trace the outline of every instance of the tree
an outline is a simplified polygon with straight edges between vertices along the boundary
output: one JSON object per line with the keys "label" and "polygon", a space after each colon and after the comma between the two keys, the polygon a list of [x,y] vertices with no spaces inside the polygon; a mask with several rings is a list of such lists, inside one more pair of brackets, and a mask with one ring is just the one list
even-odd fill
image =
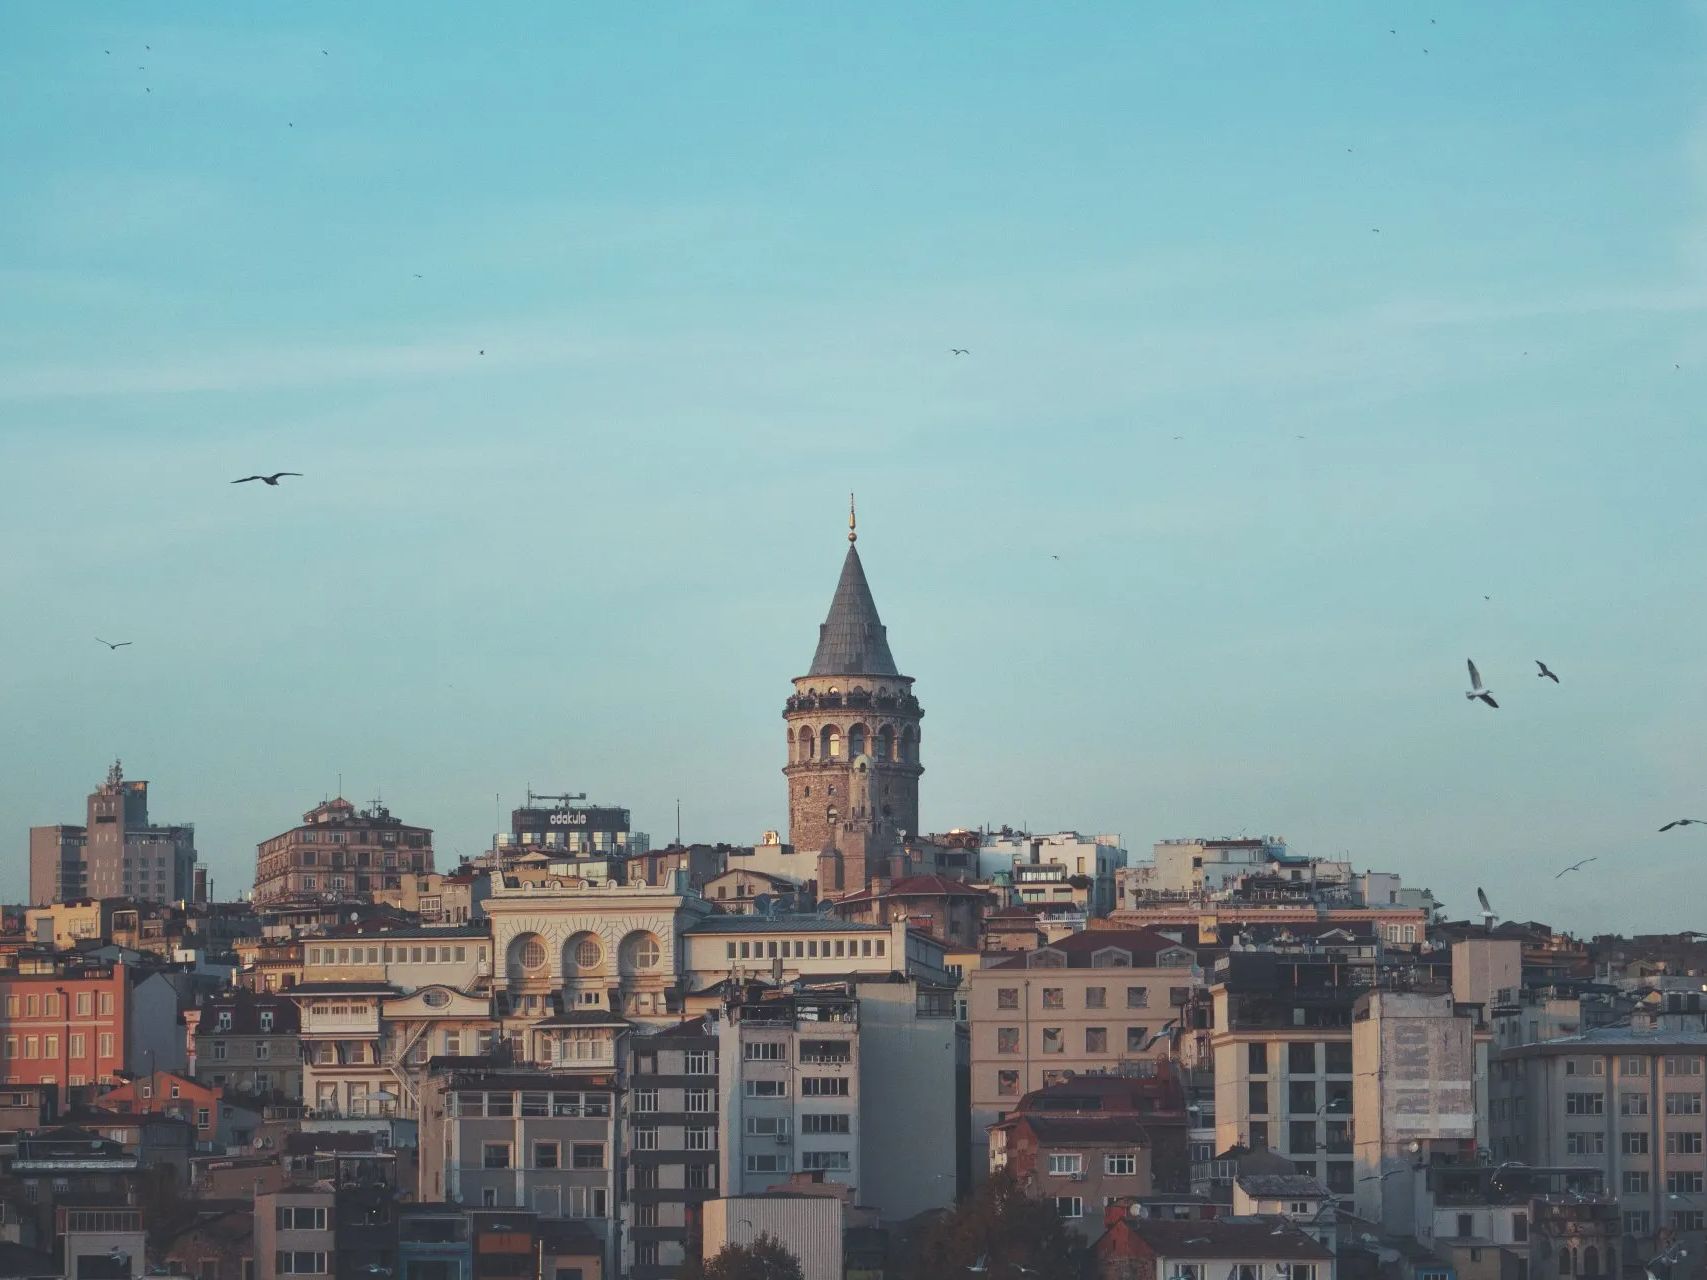
{"label": "tree", "polygon": [[767,1234],[760,1234],[749,1244],[732,1243],[727,1245],[695,1272],[707,1280],[803,1280],[803,1273],[799,1261],[779,1240]]}
{"label": "tree", "polygon": [[[995,1171],[974,1193],[928,1227],[907,1264],[906,1274],[916,1280],[936,1280],[981,1275],[987,1280],[1075,1280],[1083,1271],[1082,1249],[1071,1239],[1052,1202],[1030,1198],[1009,1170]],[[969,1271],[979,1261],[984,1265],[982,1273]]]}

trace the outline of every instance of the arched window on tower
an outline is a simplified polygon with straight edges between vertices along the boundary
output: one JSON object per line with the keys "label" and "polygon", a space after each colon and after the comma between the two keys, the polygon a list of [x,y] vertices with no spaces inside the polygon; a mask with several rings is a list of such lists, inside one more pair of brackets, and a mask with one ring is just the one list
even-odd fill
{"label": "arched window on tower", "polygon": [[892,727],[888,725],[882,725],[876,733],[874,755],[880,761],[890,761],[894,759],[894,753],[895,739]]}
{"label": "arched window on tower", "polygon": [[867,745],[867,730],[863,724],[857,724],[849,728],[848,737],[848,754],[850,759],[856,759],[865,753]]}
{"label": "arched window on tower", "polygon": [[825,725],[821,732],[821,757],[826,760],[832,760],[841,758],[842,750],[842,742],[839,729],[833,725]]}
{"label": "arched window on tower", "polygon": [[1600,1275],[1598,1248],[1590,1244],[1583,1253],[1582,1274],[1587,1277],[1592,1277]]}
{"label": "arched window on tower", "polygon": [[1561,1276],[1568,1276],[1573,1274],[1571,1252],[1568,1246],[1561,1245],[1558,1252],[1558,1271]]}
{"label": "arched window on tower", "polygon": [[809,727],[802,727],[799,732],[798,743],[798,759],[803,762],[810,762],[814,757],[814,737],[813,730]]}
{"label": "arched window on tower", "polygon": [[914,763],[916,754],[916,737],[913,729],[909,727],[902,731],[900,742],[900,760],[905,763]]}

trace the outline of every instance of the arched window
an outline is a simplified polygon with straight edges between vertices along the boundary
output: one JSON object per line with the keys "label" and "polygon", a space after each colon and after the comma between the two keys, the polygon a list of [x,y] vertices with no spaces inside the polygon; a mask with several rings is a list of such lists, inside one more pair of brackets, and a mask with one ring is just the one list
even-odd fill
{"label": "arched window", "polygon": [[848,737],[848,754],[850,759],[856,759],[866,753],[867,739],[867,730],[863,724],[857,724],[849,728]]}
{"label": "arched window", "polygon": [[661,957],[661,948],[657,938],[648,931],[634,931],[623,940],[620,951],[623,974],[648,972],[657,968]]}
{"label": "arched window", "polygon": [[533,976],[543,969],[546,963],[547,953],[542,937],[535,933],[525,933],[516,937],[509,946],[508,957],[512,974],[518,976],[522,974]]}
{"label": "arched window", "polygon": [[832,760],[841,758],[842,746],[840,731],[835,725],[825,725],[821,732],[821,757],[826,760]]}
{"label": "arched window", "polygon": [[905,763],[914,763],[916,751],[916,737],[912,728],[908,727],[902,731],[900,742],[900,760]]}
{"label": "arched window", "polygon": [[584,931],[573,935],[564,946],[564,967],[566,974],[581,975],[595,973],[600,969],[603,959],[603,949],[597,935]]}
{"label": "arched window", "polygon": [[874,754],[877,759],[883,761],[890,761],[894,759],[894,752],[895,740],[892,726],[882,725],[876,733]]}
{"label": "arched window", "polygon": [[811,727],[802,727],[799,734],[799,744],[800,760],[805,761],[811,761],[814,757],[815,736]]}
{"label": "arched window", "polygon": [[1600,1275],[1598,1249],[1591,1245],[1584,1250],[1583,1257],[1582,1275],[1590,1277]]}
{"label": "arched window", "polygon": [[1558,1252],[1558,1271],[1561,1276],[1568,1276],[1573,1274],[1571,1255],[1570,1249],[1566,1246],[1561,1245]]}

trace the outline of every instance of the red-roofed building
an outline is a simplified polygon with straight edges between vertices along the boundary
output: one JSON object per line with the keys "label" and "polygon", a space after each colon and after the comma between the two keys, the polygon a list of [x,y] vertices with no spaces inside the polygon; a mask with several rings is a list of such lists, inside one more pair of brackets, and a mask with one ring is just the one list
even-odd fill
{"label": "red-roofed building", "polygon": [[1313,1238],[1275,1218],[1164,1220],[1136,1216],[1110,1205],[1108,1226],[1092,1248],[1098,1280],[1216,1280],[1230,1276],[1238,1280],[1258,1280],[1265,1276],[1284,1276],[1288,1280],[1335,1280],[1335,1256]]}
{"label": "red-roofed building", "polygon": [[1069,1227],[1089,1238],[1100,1228],[1099,1208],[1112,1199],[1187,1192],[1190,1172],[1184,1092],[1172,1064],[1161,1064],[1153,1074],[1142,1076],[1085,1076],[1025,1095],[1014,1110],[989,1130],[989,1168],[1009,1168],[1029,1195],[1053,1201]]}
{"label": "red-roofed building", "polygon": [[987,893],[941,875],[923,874],[892,880],[882,876],[875,877],[868,889],[841,897],[835,903],[834,912],[845,920],[885,925],[904,919],[909,927],[938,937],[953,946],[973,947],[979,944],[985,912],[995,904]]}

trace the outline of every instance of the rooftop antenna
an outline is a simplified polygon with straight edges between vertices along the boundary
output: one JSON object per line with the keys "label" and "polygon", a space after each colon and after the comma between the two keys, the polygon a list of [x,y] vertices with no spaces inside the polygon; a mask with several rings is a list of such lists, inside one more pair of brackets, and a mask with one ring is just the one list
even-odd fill
{"label": "rooftop antenna", "polygon": [[681,807],[680,800],[678,797],[675,802],[676,818],[676,835],[675,842],[677,846],[681,846]]}
{"label": "rooftop antenna", "polygon": [[857,542],[857,525],[854,493],[850,492],[850,508],[848,541],[852,544]]}

